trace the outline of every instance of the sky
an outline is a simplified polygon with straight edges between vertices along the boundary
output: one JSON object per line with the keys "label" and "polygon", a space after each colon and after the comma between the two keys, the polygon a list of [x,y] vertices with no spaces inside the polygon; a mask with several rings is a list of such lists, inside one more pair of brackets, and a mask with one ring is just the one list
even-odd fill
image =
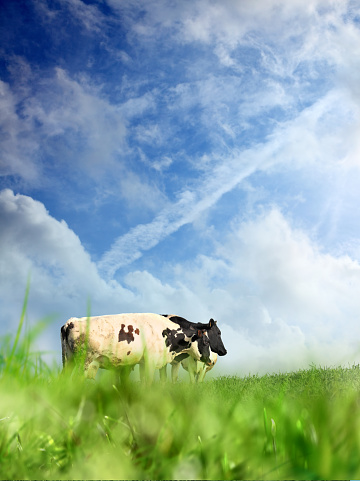
{"label": "sky", "polygon": [[175,313],[197,323],[217,319],[228,354],[220,359],[212,373],[248,375],[304,369],[313,364],[324,366],[351,366],[360,362],[360,7],[354,0],[198,0],[6,0],[1,3],[0,32],[0,335],[16,332],[29,275],[30,289],[26,320],[28,327],[49,315],[52,321],[37,342],[40,350],[51,351],[60,365],[60,328],[68,318],[86,316],[89,307],[92,315],[138,312]]}

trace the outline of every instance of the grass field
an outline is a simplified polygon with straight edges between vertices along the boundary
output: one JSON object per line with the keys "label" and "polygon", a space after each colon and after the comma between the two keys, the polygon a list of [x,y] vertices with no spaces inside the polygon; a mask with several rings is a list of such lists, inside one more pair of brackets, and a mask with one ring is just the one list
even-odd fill
{"label": "grass field", "polygon": [[15,339],[9,337],[1,339],[0,376],[0,479],[360,479],[360,369],[356,366],[347,368],[325,369],[313,366],[307,370],[286,374],[245,377],[219,377],[194,386],[182,381],[175,385],[155,383],[150,390],[135,381],[121,388],[111,373],[107,373],[94,382],[84,380],[80,374],[61,375],[59,366],[50,368],[40,360],[42,356],[31,354],[31,343],[40,325],[21,340],[20,328]]}

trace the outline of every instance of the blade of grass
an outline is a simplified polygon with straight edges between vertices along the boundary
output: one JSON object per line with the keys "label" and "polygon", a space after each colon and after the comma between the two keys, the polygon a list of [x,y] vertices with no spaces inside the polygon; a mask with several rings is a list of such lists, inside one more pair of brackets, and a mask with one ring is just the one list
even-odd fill
{"label": "blade of grass", "polygon": [[6,363],[5,369],[5,373],[7,373],[10,368],[12,360],[15,354],[17,346],[19,342],[21,331],[24,323],[27,306],[29,294],[30,286],[30,277],[29,275],[27,282],[25,293],[25,296],[22,309],[21,315],[19,323],[14,342],[12,349]]}

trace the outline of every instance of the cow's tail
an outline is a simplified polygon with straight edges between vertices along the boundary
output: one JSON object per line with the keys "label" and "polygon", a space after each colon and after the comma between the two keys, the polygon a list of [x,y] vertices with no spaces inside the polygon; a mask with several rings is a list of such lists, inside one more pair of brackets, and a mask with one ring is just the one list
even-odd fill
{"label": "cow's tail", "polygon": [[65,326],[62,326],[61,331],[61,337],[62,355],[62,362],[63,368],[64,370],[66,366],[68,361],[67,349],[66,330]]}

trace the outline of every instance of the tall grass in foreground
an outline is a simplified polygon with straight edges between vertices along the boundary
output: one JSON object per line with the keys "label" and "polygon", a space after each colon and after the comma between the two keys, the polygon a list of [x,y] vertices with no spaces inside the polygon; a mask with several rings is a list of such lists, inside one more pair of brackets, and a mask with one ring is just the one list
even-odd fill
{"label": "tall grass in foreground", "polygon": [[[360,479],[360,371],[357,367],[349,368],[324,369],[315,367],[294,373],[241,378],[235,377],[220,377],[193,387],[185,382],[174,385],[155,383],[151,390],[138,383],[131,383],[124,387],[119,386],[110,372],[94,382],[85,380],[78,374],[61,374],[59,368],[50,368],[32,357],[28,340],[12,340],[7,336],[0,345],[3,360],[0,364],[0,479],[356,479]],[[30,331],[28,339],[33,340],[35,332]]]}

